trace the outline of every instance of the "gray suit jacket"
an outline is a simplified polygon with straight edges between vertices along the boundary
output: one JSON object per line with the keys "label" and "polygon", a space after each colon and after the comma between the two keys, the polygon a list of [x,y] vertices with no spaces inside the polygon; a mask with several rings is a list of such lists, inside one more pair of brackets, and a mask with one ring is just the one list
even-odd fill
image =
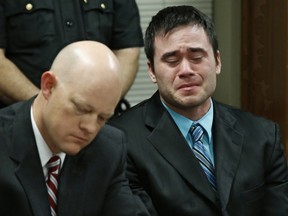
{"label": "gray suit jacket", "polygon": [[219,215],[228,216],[288,216],[288,171],[279,134],[279,128],[275,123],[231,107],[218,103],[214,100],[213,139],[218,193],[214,192],[197,160],[171,117],[161,104],[158,92],[149,99],[130,109],[120,117],[112,120],[111,124],[124,130],[128,139],[128,176],[133,192],[141,198],[151,213],[155,208],[159,216],[171,215],[184,216],[215,216]]}
{"label": "gray suit jacket", "polygon": [[[102,216],[137,215],[136,211],[140,210],[136,205],[124,173],[126,162],[126,152],[124,144],[124,134],[119,130],[108,125],[104,126],[96,138],[88,147],[84,149],[76,156],[66,156],[61,172],[60,177],[58,196],[58,216]],[[0,215],[5,216],[51,216],[46,185],[35,141],[30,118],[30,109],[32,100],[16,104],[0,111]]]}

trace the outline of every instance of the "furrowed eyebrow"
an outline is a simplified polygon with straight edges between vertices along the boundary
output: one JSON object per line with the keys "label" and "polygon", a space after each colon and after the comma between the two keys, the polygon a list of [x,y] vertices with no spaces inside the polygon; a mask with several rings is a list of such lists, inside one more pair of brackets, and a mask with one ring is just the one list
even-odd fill
{"label": "furrowed eyebrow", "polygon": [[177,52],[178,51],[171,51],[173,52],[168,52],[162,55],[161,60],[164,60],[172,56],[175,56]]}
{"label": "furrowed eyebrow", "polygon": [[194,53],[197,52],[204,52],[206,51],[202,48],[197,48],[199,47],[195,48],[188,48],[189,51]]}
{"label": "furrowed eyebrow", "polygon": [[[170,52],[164,53],[161,58],[161,60],[164,60],[172,56],[175,56],[176,55],[178,51],[172,51]],[[206,51],[202,48],[196,47],[193,47],[186,49],[193,53],[201,52],[202,53]]]}

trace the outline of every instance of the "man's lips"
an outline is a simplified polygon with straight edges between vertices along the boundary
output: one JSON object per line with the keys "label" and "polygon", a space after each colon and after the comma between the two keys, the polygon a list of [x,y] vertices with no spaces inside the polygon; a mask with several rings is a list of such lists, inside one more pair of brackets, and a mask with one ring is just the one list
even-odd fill
{"label": "man's lips", "polygon": [[188,89],[186,90],[191,89],[197,87],[198,87],[198,85],[194,83],[189,83],[187,84],[183,84],[178,87],[178,89]]}

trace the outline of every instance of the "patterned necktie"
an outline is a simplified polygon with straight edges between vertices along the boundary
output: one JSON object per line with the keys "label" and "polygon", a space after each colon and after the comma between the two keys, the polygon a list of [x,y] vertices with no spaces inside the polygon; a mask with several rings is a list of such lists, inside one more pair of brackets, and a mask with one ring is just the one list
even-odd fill
{"label": "patterned necktie", "polygon": [[61,160],[59,156],[52,156],[46,165],[48,169],[47,181],[46,182],[48,192],[48,196],[50,205],[51,213],[52,216],[56,216],[57,214],[57,193],[58,183],[58,179],[60,168]]}
{"label": "patterned necktie", "polygon": [[216,186],[216,181],[215,176],[214,167],[208,154],[205,148],[204,149],[203,140],[204,132],[202,126],[198,124],[191,126],[191,130],[192,140],[194,144],[193,147],[193,151],[198,160],[206,175],[212,187],[215,191],[217,191]]}

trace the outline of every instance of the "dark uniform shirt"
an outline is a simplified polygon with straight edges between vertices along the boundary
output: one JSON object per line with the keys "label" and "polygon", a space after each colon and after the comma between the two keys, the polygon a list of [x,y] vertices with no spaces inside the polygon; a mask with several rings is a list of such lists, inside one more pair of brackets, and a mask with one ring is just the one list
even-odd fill
{"label": "dark uniform shirt", "polygon": [[138,8],[134,0],[0,0],[0,47],[6,49],[6,57],[16,64],[20,69],[36,86],[40,87],[40,82],[42,73],[49,69],[55,57],[60,50],[69,43],[81,40],[94,40],[104,43],[112,49],[117,49],[143,46],[143,39]]}

